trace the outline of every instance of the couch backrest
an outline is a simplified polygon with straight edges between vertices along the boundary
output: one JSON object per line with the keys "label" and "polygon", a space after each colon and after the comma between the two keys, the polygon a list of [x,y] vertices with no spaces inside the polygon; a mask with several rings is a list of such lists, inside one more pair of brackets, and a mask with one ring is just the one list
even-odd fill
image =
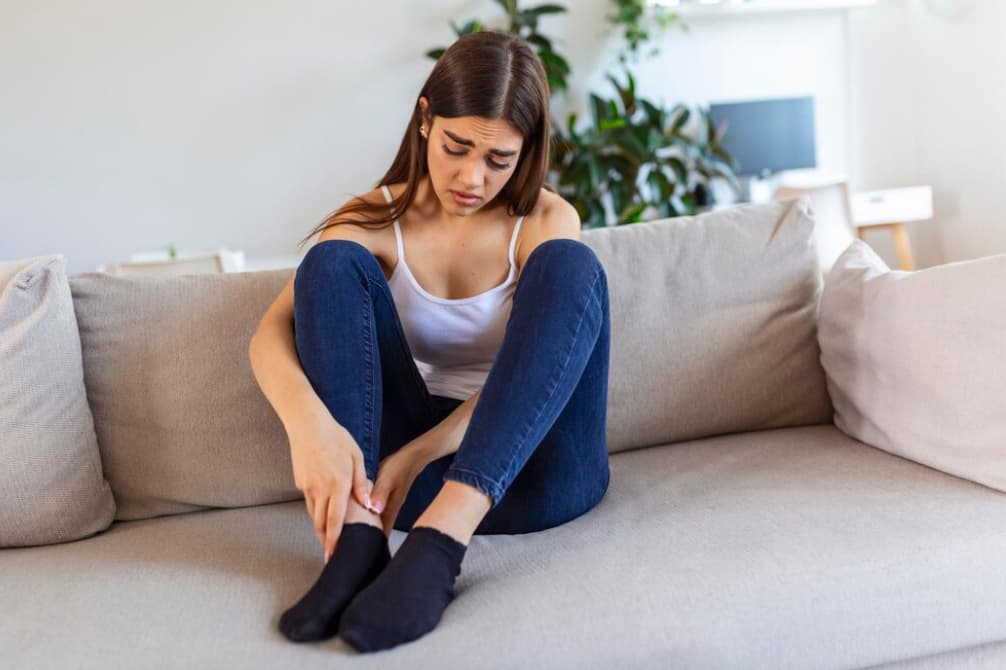
{"label": "couch backrest", "polygon": [[81,338],[85,383],[105,472],[117,502],[116,520],[138,519],[215,507],[239,507],[295,499],[300,495],[294,486],[288,443],[282,424],[258,387],[249,364],[247,345],[262,315],[290,277],[293,269],[246,273],[199,274],[170,277],[115,276],[97,272],[74,275],[69,278]]}
{"label": "couch backrest", "polygon": [[[696,216],[584,231],[581,239],[595,250],[607,273],[612,320],[607,437],[611,452],[723,433],[829,422],[831,411],[814,328],[821,281],[811,235],[813,223],[806,200],[788,202],[746,205]],[[117,503],[116,520],[137,519],[214,507],[244,506],[297,499],[285,430],[254,379],[247,356],[248,342],[263,313],[294,272],[293,268],[245,273],[150,278],[84,273],[69,278],[80,331],[86,384],[105,471]]]}
{"label": "couch backrest", "polygon": [[832,411],[816,336],[817,308],[823,285],[813,238],[814,223],[807,199],[744,205],[699,215],[586,231],[581,237],[595,250],[608,275],[611,310],[611,356],[609,376],[608,437],[610,452],[726,433],[831,422]]}

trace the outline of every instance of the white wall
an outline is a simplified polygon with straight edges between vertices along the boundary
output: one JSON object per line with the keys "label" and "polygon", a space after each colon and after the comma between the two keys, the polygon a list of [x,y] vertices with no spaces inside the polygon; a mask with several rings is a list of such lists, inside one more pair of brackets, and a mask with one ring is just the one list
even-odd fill
{"label": "white wall", "polygon": [[[488,0],[449,0],[431,4],[392,0],[376,3],[299,2],[214,0],[134,3],[123,0],[3,0],[0,9],[0,259],[64,252],[71,274],[173,243],[182,251],[237,247],[253,258],[296,254],[296,242],[351,194],[370,188],[391,163],[416,94],[433,63],[420,54],[453,38],[446,20],[475,16],[492,19],[500,13]],[[1006,3],[973,1],[971,13],[950,22],[924,12],[921,0],[884,0],[873,9],[693,20],[690,34],[669,33],[660,57],[639,67],[640,93],[669,103],[812,94],[817,98],[819,159],[822,169],[848,173],[856,189],[930,183],[935,187],[937,221],[910,228],[920,266],[1006,251],[1006,228],[995,199],[1004,182],[1004,87]],[[570,100],[555,105],[585,112],[585,91],[612,93],[602,75],[613,67],[617,42],[604,20],[609,0],[575,0],[570,15],[545,18],[545,32],[555,36],[574,66]],[[882,236],[868,239],[893,264],[893,251]]]}
{"label": "white wall", "polygon": [[662,92],[659,96],[669,105],[681,101],[692,105],[768,98],[814,96],[817,163],[822,170],[844,173],[848,167],[846,65],[844,12],[836,10],[805,13],[759,14],[719,18],[696,18],[689,21],[690,33],[675,32],[669,35],[659,56],[647,62],[640,68],[639,85],[647,90]]}
{"label": "white wall", "polygon": [[434,62],[420,55],[430,47],[448,44],[453,37],[445,18],[469,12],[476,2],[438,2],[436,13],[420,2],[353,3],[316,0],[293,4],[276,0],[179,0],[137,3],[126,0],[3,0],[0,7],[0,259],[64,252],[70,273],[94,269],[98,264],[123,259],[136,251],[177,246],[181,251],[225,247],[243,249],[249,257],[296,254],[296,242],[352,193],[370,189],[392,161],[418,90]]}
{"label": "white wall", "polygon": [[[924,0],[905,0],[850,13],[850,79],[854,83],[851,122],[854,185],[876,188],[926,182],[934,187],[934,221],[910,225],[909,231],[918,264],[922,266],[1006,252],[1006,221],[999,201],[1006,189],[1006,134],[1001,127],[1006,113],[1006,3],[996,0],[960,0],[963,13],[955,18],[941,18],[926,10]],[[887,240],[878,234],[866,237],[873,246],[886,249]]]}

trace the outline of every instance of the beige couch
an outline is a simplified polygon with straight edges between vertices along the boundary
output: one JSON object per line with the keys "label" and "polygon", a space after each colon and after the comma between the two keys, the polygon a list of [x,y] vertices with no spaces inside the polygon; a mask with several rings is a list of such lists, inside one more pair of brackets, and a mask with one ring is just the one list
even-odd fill
{"label": "beige couch", "polygon": [[[836,427],[816,333],[823,281],[812,243],[813,214],[805,200],[737,207],[701,215],[582,233],[606,267],[611,295],[612,339],[607,430],[612,472],[611,487],[596,509],[562,526],[537,533],[473,537],[456,585],[456,597],[433,632],[414,642],[378,654],[359,655],[337,638],[317,644],[291,644],[276,629],[277,617],[311,585],[322,567],[322,552],[293,480],[285,434],[250,372],[246,346],[257,321],[294,270],[156,278],[115,277],[97,273],[63,276],[61,258],[8,266],[7,289],[0,280],[0,364],[7,390],[0,458],[0,546],[0,666],[6,669],[81,668],[431,668],[912,668],[1006,668],[1006,494],[854,440]],[[75,319],[33,318],[24,304],[71,307]],[[393,553],[406,535],[397,529],[390,540]]]}

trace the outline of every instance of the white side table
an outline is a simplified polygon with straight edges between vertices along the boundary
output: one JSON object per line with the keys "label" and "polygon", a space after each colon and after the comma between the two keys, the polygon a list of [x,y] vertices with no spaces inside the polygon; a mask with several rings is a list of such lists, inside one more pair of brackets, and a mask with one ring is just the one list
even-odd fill
{"label": "white side table", "polygon": [[900,270],[914,270],[914,264],[909,239],[904,226],[907,222],[930,220],[933,214],[932,201],[932,190],[929,185],[861,192],[851,195],[852,215],[858,238],[863,239],[866,229],[884,228],[892,233]]}

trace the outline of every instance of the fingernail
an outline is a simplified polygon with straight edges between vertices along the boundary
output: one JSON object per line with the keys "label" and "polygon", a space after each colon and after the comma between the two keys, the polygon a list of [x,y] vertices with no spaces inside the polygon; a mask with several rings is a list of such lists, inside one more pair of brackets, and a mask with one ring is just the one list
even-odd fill
{"label": "fingernail", "polygon": [[378,513],[382,512],[384,508],[384,503],[379,501],[375,506],[375,511]]}

